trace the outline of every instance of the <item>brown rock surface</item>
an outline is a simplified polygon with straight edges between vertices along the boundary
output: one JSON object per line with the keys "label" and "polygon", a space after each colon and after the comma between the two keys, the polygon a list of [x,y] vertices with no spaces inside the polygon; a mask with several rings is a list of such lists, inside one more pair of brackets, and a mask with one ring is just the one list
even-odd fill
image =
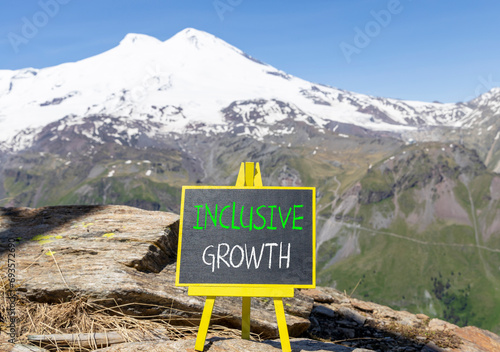
{"label": "brown rock surface", "polygon": [[[204,304],[204,297],[189,297],[186,288],[175,287],[175,263],[177,247],[177,233],[179,216],[171,213],[146,211],[126,206],[59,206],[36,209],[24,208],[0,208],[0,265],[6,261],[8,238],[14,238],[19,240],[16,246],[16,281],[20,286],[18,290],[31,301],[53,303],[67,301],[76,296],[88,297],[101,300],[104,305],[124,305],[121,310],[130,315],[157,315],[171,318],[171,323],[183,324],[187,323],[198,324]],[[273,305],[264,299],[252,299],[251,330],[269,337],[278,337],[278,330]],[[285,305],[287,313],[287,322],[291,336],[300,336],[310,325],[308,318],[314,301],[307,297],[289,299],[290,303]],[[216,300],[214,312],[218,324],[236,327],[241,326],[241,299],[221,297]]]}
{"label": "brown rock surface", "polygon": [[488,331],[483,330],[476,327],[466,327],[462,328],[458,328],[453,332],[462,339],[463,343],[460,349],[455,350],[457,351],[464,352],[485,352],[500,351],[500,337]]}
{"label": "brown rock surface", "polygon": [[[16,239],[16,282],[19,294],[32,301],[54,303],[82,296],[110,306],[122,305],[120,310],[130,316],[170,318],[171,323],[198,326],[204,304],[204,297],[189,297],[186,288],[174,287],[178,215],[161,212],[151,212],[123,206],[63,206],[36,209],[22,208],[0,208],[0,268],[5,266],[8,253],[8,239]],[[500,351],[500,338],[491,332],[472,327],[461,328],[438,319],[429,320],[423,315],[417,315],[349,297],[333,288],[319,287],[313,290],[296,290],[294,298],[284,299],[290,336],[309,336],[317,340],[294,339],[291,346],[294,351],[375,351],[473,352]],[[265,339],[279,336],[272,299],[252,299],[251,323],[253,332],[260,333]],[[207,341],[207,351],[276,351],[280,349],[279,341],[260,342],[213,337]],[[146,341],[115,345],[101,351],[193,351],[194,339],[173,341]],[[241,298],[218,297],[215,303],[213,323],[238,328],[241,324]],[[14,345],[7,344],[6,334],[0,334],[0,351],[11,351]]]}

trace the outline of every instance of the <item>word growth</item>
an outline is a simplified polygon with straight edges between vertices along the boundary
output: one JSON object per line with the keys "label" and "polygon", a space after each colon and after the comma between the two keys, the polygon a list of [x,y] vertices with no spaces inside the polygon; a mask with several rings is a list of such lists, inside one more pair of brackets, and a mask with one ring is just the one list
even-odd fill
{"label": "word growth", "polygon": [[[248,247],[247,244],[242,245],[235,245],[231,248],[230,244],[224,243],[217,244],[217,247],[210,245],[205,248],[202,255],[203,263],[211,267],[212,272],[221,268],[221,264],[229,268],[237,268],[242,267],[248,269],[259,269],[261,263],[269,269],[273,269],[273,264],[280,269],[284,268],[288,269],[290,265],[290,243],[262,243],[259,254],[257,255],[258,249],[254,246]],[[264,255],[265,261],[262,261]]]}

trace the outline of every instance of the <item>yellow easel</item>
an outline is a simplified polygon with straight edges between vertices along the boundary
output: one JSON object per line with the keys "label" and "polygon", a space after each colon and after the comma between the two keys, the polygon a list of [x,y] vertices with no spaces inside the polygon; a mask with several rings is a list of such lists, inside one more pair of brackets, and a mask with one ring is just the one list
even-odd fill
{"label": "yellow easel", "polygon": [[[286,352],[291,352],[289,337],[282,298],[295,296],[293,287],[236,287],[232,286],[226,287],[202,287],[192,286],[188,288],[188,295],[193,296],[206,296],[206,300],[199,328],[195,346],[195,350],[199,351],[203,351],[216,296],[242,297],[242,339],[250,339],[250,321],[251,297],[273,297],[274,303],[282,350]],[[243,187],[263,187],[259,163],[255,163],[255,171],[253,162],[241,163],[236,186]]]}

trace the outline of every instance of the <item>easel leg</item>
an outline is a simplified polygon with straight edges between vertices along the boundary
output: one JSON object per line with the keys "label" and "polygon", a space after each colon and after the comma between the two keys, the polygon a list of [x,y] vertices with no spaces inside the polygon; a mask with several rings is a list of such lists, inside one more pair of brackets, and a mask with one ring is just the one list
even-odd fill
{"label": "easel leg", "polygon": [[197,336],[195,347],[195,351],[203,351],[206,338],[214,305],[215,300],[215,296],[207,296],[206,299],[202,316]]}
{"label": "easel leg", "polygon": [[287,327],[284,309],[282,298],[274,297],[274,303],[277,320],[280,338],[282,350],[284,352],[291,352],[291,347],[289,339],[288,329]]}
{"label": "easel leg", "polygon": [[242,297],[242,339],[245,339],[249,340],[250,338],[250,321],[251,301],[251,297]]}

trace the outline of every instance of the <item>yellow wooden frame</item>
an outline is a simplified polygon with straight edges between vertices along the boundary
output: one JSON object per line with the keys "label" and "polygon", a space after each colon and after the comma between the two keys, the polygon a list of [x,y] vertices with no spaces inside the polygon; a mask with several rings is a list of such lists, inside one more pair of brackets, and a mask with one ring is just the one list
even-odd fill
{"label": "yellow wooden frame", "polygon": [[213,186],[185,186],[182,191],[181,210],[178,253],[177,257],[177,270],[180,267],[182,239],[182,227],[184,208],[185,189],[246,189],[250,188],[269,189],[289,189],[293,190],[304,189],[313,190],[312,211],[313,216],[312,223],[313,272],[312,285],[266,284],[183,284],[179,283],[180,269],[176,271],[176,286],[188,286],[188,295],[193,296],[207,296],[199,328],[194,350],[203,351],[216,296],[229,296],[242,297],[242,339],[250,339],[250,321],[251,297],[272,297],[274,302],[282,350],[286,352],[291,352],[289,337],[282,298],[294,296],[294,288],[314,288],[316,280],[316,243],[315,234],[316,230],[315,215],[315,188],[311,187],[263,187],[259,163],[247,162],[241,164],[235,187]]}
{"label": "yellow wooden frame", "polygon": [[[285,287],[302,288],[314,288],[316,280],[316,240],[315,236],[316,228],[315,210],[316,205],[314,199],[312,199],[312,212],[313,216],[312,223],[312,246],[313,250],[312,257],[312,271],[313,275],[311,283],[302,285],[292,284],[232,284],[226,283],[222,284],[214,283],[180,283],[180,270],[176,270],[176,276],[175,285],[178,286],[201,287],[239,287],[243,288],[258,287],[281,288]],[[282,187],[248,186],[238,186],[238,181],[236,186],[232,187],[224,186],[184,186],[182,191],[181,204],[181,210],[179,230],[179,243],[177,253],[177,268],[180,268],[182,243],[182,235],[184,212],[185,189],[241,189],[243,190],[251,188],[255,189],[286,190],[313,190],[313,198],[315,195],[315,187]],[[254,163],[245,163],[249,165]]]}

